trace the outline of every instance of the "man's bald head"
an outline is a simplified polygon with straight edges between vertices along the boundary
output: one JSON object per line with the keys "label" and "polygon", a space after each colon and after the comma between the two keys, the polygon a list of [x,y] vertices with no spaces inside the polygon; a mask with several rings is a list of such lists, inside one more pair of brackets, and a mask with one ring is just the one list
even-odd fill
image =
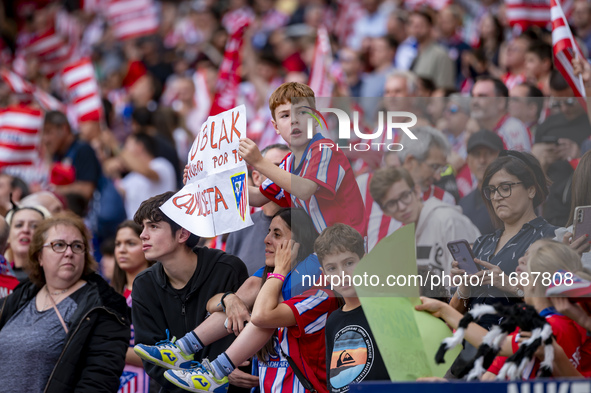
{"label": "man's bald head", "polygon": [[48,191],[40,191],[26,197],[21,200],[21,206],[35,206],[40,205],[44,207],[53,215],[54,215],[63,211],[64,207],[62,203],[52,192]]}

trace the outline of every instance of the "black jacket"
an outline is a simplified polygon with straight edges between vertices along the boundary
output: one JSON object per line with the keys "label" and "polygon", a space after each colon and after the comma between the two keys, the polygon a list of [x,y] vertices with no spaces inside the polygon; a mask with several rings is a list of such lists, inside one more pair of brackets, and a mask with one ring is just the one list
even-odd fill
{"label": "black jacket", "polygon": [[[82,392],[118,392],[119,380],[125,365],[125,357],[130,338],[130,327],[129,310],[124,297],[116,293],[98,274],[94,273],[81,278],[86,280],[89,287],[86,295],[80,301],[71,322],[62,352],[50,376],[44,391],[49,393]],[[13,293],[4,299],[0,308],[0,329],[22,307],[35,297],[40,289],[28,280],[16,287]]]}
{"label": "black jacket", "polygon": [[[140,343],[150,345],[166,338],[166,329],[170,331],[170,338],[174,337],[180,338],[203,322],[207,315],[206,306],[209,299],[216,294],[228,291],[236,291],[248,276],[244,263],[238,258],[219,250],[204,247],[193,249],[198,257],[197,267],[192,279],[187,283],[188,289],[184,299],[180,298],[179,293],[170,286],[162,264],[159,262],[138,275],[133,284],[132,297],[133,301],[132,314],[136,344]],[[206,347],[195,355],[195,359],[199,360],[206,357],[212,359],[226,350],[235,337],[231,335]],[[168,382],[163,375],[166,369],[144,362],[144,367],[149,376],[169,391],[185,392]]]}

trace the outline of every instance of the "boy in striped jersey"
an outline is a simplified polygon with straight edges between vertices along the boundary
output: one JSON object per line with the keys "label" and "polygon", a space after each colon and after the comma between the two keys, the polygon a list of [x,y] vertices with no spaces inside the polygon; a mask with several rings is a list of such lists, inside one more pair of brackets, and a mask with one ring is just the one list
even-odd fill
{"label": "boy in striped jersey", "polygon": [[[329,315],[339,307],[338,300],[331,290],[314,288],[283,302],[279,301],[283,283],[301,246],[292,239],[282,241],[275,250],[273,272],[269,274],[256,299],[252,312],[251,321],[230,347],[211,363],[205,358],[201,363],[193,362],[190,369],[173,369],[166,371],[165,376],[172,383],[185,390],[194,392],[209,391],[221,393],[228,389],[228,375],[258,350],[260,388],[263,393],[297,393],[313,389],[321,393],[328,393],[326,382],[325,337],[324,328]],[[258,338],[266,336],[265,342],[273,334],[273,339],[268,346],[254,348],[254,343],[258,342]]]}
{"label": "boy in striped jersey", "polygon": [[343,224],[336,224],[324,231],[317,239],[314,247],[327,280],[334,275],[342,278],[342,282],[333,288],[344,298],[344,305],[332,313],[326,322],[326,376],[328,391],[332,393],[344,393],[348,391],[351,383],[373,380],[390,380],[389,375],[354,287],[347,284],[345,277],[352,277],[355,268],[364,254],[363,239],[355,229]]}
{"label": "boy in striped jersey", "polygon": [[263,158],[256,144],[248,138],[241,139],[239,153],[246,162],[268,178],[259,188],[249,186],[249,201],[252,206],[261,206],[270,200],[283,207],[300,207],[305,209],[312,219],[319,234],[327,227],[339,222],[350,225],[365,236],[366,230],[366,221],[362,198],[349,162],[343,151],[336,148],[336,143],[316,132],[310,140],[307,136],[307,125],[315,106],[314,92],[309,86],[295,82],[288,82],[278,87],[270,97],[269,104],[273,119],[272,123],[276,131],[289,146],[291,151],[278,167],[270,161]]}

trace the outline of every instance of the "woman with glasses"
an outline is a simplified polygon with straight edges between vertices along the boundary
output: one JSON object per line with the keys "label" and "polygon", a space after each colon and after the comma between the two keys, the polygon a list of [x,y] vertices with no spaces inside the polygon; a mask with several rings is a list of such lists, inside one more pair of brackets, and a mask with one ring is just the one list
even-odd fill
{"label": "woman with glasses", "polygon": [[[484,173],[481,192],[493,224],[498,228],[495,232],[479,237],[473,245],[472,250],[480,270],[477,274],[468,276],[464,270],[459,268],[457,260],[452,262],[451,276],[459,275],[464,277],[450,301],[451,306],[463,313],[478,304],[493,304],[500,303],[509,304],[521,302],[524,295],[523,286],[515,272],[518,262],[532,243],[539,239],[553,237],[556,227],[537,215],[536,210],[548,195],[548,182],[537,159],[530,154],[510,150],[501,152],[498,158],[489,165]],[[476,348],[465,342],[464,348],[446,375],[451,378],[462,378],[467,369],[466,365],[470,363],[476,354]],[[500,323],[498,316],[484,314],[477,324],[489,328]]]}
{"label": "woman with glasses", "polygon": [[[480,280],[472,280],[473,284],[477,282],[482,285],[471,286],[469,280],[463,280],[463,285],[459,286],[450,304],[463,313],[476,304],[512,303],[520,302],[523,295],[523,289],[513,273],[518,265],[518,261],[533,242],[542,238],[553,237],[556,227],[537,215],[536,210],[548,195],[548,182],[538,162],[531,154],[511,151],[504,152],[487,167],[483,178],[482,195],[492,220],[497,228],[496,232],[479,237],[473,245],[473,252],[481,269],[477,275]],[[497,318],[482,318],[480,324],[488,328],[497,323]],[[452,264],[452,275],[464,275],[465,271],[458,268],[458,264],[455,260]]]}
{"label": "woman with glasses", "polygon": [[17,287],[13,293],[0,302],[0,351],[9,361],[4,362],[0,383],[3,391],[66,392],[80,391],[89,392],[117,392],[119,385],[119,378],[123,370],[130,334],[128,308],[124,298],[115,292],[95,271],[96,263],[90,254],[88,233],[82,220],[76,216],[65,213],[40,222],[32,238],[29,251],[30,280]]}

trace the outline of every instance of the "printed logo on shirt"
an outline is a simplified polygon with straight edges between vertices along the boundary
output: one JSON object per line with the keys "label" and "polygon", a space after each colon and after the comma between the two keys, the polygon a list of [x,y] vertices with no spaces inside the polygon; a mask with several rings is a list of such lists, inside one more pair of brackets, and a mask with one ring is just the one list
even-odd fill
{"label": "printed logo on shirt", "polygon": [[335,335],[334,342],[334,346],[330,362],[329,379],[334,392],[345,392],[349,389],[348,385],[354,382],[359,382],[363,381],[370,371],[374,360],[374,346],[368,333],[363,327],[356,325],[351,325],[342,329]]}
{"label": "printed logo on shirt", "polygon": [[246,173],[242,172],[231,176],[231,180],[233,188],[235,199],[237,209],[243,222],[245,220],[245,216],[248,205],[247,200],[247,192],[245,192],[246,180]]}

